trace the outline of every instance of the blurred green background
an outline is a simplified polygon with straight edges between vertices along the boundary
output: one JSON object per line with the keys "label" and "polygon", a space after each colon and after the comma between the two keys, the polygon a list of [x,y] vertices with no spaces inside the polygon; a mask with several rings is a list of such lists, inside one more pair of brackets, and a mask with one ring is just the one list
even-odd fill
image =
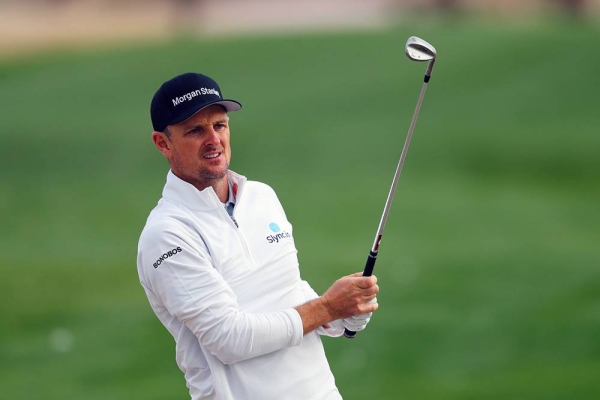
{"label": "blurred green background", "polygon": [[410,63],[402,53],[405,39],[415,34],[435,44],[439,54],[386,230],[376,270],[380,283],[379,308],[368,329],[353,340],[324,338],[326,351],[344,399],[600,399],[600,158],[599,111],[600,29],[594,24],[549,19],[509,24],[500,20],[459,18],[419,24],[417,20],[380,31],[200,40],[184,37],[158,43],[55,52],[0,60],[1,165],[0,202],[2,229],[0,275],[0,399],[188,399],[184,380],[174,361],[174,341],[152,313],[138,280],[135,262],[138,236],[148,214],[160,197],[168,166],[150,141],[149,101],[161,82],[183,71],[200,71],[216,78],[226,96],[241,100],[245,109],[231,115],[233,170],[274,187],[292,221],[303,275],[321,293],[339,276],[361,270],[371,245],[422,82],[425,64]]}

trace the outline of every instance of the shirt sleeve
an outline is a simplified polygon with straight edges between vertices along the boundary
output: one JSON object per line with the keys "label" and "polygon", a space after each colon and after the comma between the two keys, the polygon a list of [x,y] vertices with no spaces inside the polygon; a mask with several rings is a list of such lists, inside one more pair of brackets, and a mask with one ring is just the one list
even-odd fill
{"label": "shirt sleeve", "polygon": [[[188,327],[198,338],[201,344],[224,364],[230,364],[266,354],[287,347],[299,345],[302,341],[303,333],[302,321],[297,311],[292,308],[278,312],[262,313],[247,313],[240,310],[235,294],[212,265],[211,258],[206,250],[194,243],[193,237],[175,221],[171,223],[161,224],[160,228],[150,232],[141,243],[140,251],[149,255],[141,255],[146,278],[152,291],[169,313]],[[155,256],[159,256],[160,264],[156,266]]]}
{"label": "shirt sleeve", "polygon": [[304,295],[305,301],[309,301],[318,298],[319,296],[309,284],[307,281],[303,280],[301,282],[301,287],[303,295]]}

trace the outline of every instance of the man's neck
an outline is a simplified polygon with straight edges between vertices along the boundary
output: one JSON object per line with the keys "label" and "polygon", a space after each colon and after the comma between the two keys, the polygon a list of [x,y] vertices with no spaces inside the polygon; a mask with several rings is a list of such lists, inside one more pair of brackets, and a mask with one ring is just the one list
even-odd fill
{"label": "man's neck", "polygon": [[222,203],[226,203],[229,198],[229,190],[228,179],[227,174],[224,178],[219,180],[215,182],[211,185],[217,196]]}

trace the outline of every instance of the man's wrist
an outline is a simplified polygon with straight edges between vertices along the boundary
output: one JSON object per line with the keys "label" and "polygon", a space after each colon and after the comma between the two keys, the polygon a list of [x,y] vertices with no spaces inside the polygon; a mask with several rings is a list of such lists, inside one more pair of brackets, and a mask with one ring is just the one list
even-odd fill
{"label": "man's wrist", "polygon": [[330,322],[334,319],[331,315],[330,309],[327,305],[326,300],[320,297],[295,307],[298,312],[302,320],[304,335]]}

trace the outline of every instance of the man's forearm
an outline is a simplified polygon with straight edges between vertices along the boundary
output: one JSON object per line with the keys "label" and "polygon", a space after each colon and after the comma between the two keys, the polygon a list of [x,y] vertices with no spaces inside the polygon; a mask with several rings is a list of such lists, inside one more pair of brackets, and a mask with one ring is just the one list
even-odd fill
{"label": "man's forearm", "polygon": [[304,335],[322,326],[335,319],[328,307],[325,300],[321,297],[319,297],[294,308],[298,311],[298,312],[302,320],[303,326],[303,333]]}

